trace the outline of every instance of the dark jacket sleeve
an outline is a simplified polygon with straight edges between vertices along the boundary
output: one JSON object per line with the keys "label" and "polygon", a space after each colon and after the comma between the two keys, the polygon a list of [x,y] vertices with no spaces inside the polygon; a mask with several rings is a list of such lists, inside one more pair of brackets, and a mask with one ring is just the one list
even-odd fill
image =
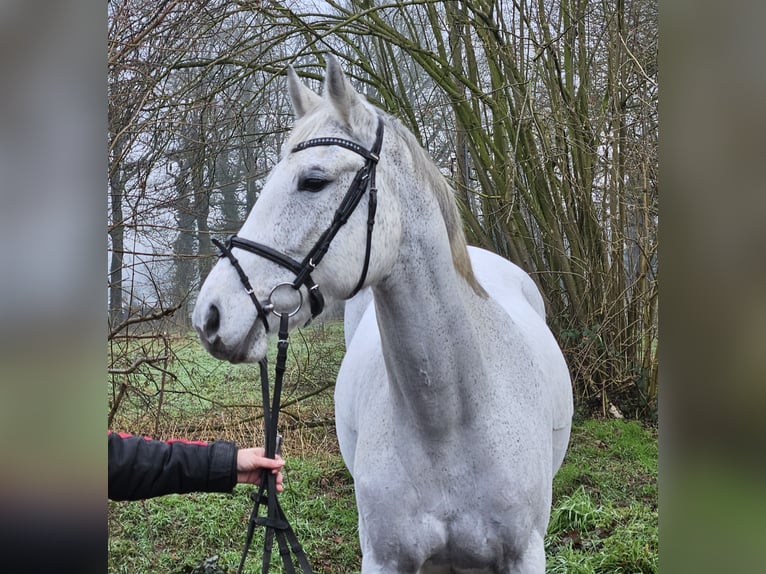
{"label": "dark jacket sleeve", "polygon": [[230,492],[237,481],[236,462],[237,448],[234,443],[223,441],[212,442],[164,441],[154,440],[146,437],[108,432],[108,497],[113,500],[138,500],[173,493],[204,492]]}

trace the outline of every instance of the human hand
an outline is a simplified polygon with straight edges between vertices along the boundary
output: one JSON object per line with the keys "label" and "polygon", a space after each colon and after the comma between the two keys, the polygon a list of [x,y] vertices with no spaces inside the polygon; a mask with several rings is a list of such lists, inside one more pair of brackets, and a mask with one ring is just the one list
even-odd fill
{"label": "human hand", "polygon": [[281,469],[284,465],[284,461],[278,454],[275,459],[266,458],[264,449],[259,447],[239,449],[237,453],[237,482],[259,485],[264,468],[268,469],[272,469],[272,473],[276,475],[276,484],[277,492],[283,492],[283,480]]}

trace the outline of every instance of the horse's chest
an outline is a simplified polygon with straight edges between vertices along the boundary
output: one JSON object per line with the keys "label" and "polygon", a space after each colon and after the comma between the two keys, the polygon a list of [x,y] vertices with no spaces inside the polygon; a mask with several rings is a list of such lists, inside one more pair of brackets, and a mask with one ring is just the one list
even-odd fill
{"label": "horse's chest", "polygon": [[480,570],[493,572],[503,558],[513,554],[526,544],[526,538],[531,529],[527,509],[495,491],[488,490],[479,476],[468,472],[460,476],[446,470],[440,477],[421,481],[417,477],[388,494],[397,498],[396,502],[378,492],[378,501],[367,506],[363,503],[360,510],[366,517],[365,531],[367,550],[383,560],[403,561],[432,566],[434,573],[447,564],[454,572]]}
{"label": "horse's chest", "polygon": [[[508,526],[488,517],[480,517],[472,513],[446,518],[437,514],[422,513],[410,516],[409,521],[403,521],[392,529],[381,530],[371,529],[365,554],[375,555],[382,563],[419,566],[418,572],[499,572],[509,556],[517,555],[526,544],[530,532],[512,531]],[[401,571],[409,571],[408,567]]]}

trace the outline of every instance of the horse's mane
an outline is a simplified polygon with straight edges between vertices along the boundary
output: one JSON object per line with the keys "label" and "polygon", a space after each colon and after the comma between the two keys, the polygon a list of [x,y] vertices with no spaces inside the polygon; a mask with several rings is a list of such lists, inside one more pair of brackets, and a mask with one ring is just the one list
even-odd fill
{"label": "horse's mane", "polygon": [[388,115],[384,115],[387,119],[386,126],[392,128],[398,137],[406,144],[415,164],[426,181],[428,187],[433,193],[438,203],[447,229],[453,262],[456,270],[469,284],[477,294],[483,297],[488,296],[475,276],[468,252],[462,221],[457,205],[453,188],[415,137],[398,119]]}

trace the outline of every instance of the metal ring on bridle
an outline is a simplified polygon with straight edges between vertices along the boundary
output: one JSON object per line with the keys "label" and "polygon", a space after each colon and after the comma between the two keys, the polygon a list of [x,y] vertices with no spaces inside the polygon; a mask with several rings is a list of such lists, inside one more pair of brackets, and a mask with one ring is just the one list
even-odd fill
{"label": "metal ring on bridle", "polygon": [[[273,287],[268,296],[267,303],[264,308],[271,311],[275,316],[280,317],[286,314],[289,317],[295,316],[302,307],[303,303],[303,297],[302,292],[294,287],[292,283],[288,282],[282,282]],[[276,290],[287,285],[294,292],[299,296],[297,307],[290,312],[283,311],[278,311],[272,297]]]}

